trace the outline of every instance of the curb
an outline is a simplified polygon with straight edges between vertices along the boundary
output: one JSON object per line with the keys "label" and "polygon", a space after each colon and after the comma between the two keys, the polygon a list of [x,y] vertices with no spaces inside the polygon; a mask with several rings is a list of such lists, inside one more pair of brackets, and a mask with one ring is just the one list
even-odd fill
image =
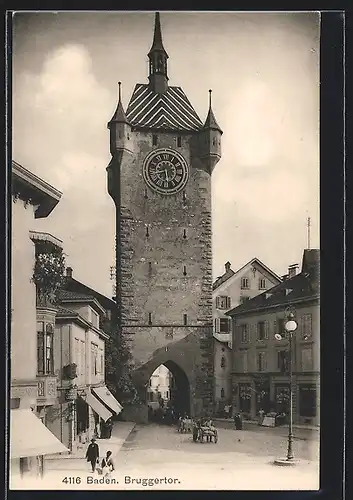
{"label": "curb", "polygon": [[[79,461],[83,460],[86,461],[85,455],[81,456],[76,456],[71,454],[67,455],[60,455],[60,454],[56,456],[45,457],[45,461],[69,460],[75,460]],[[135,429],[137,424],[133,422],[130,422],[134,425],[133,426],[130,431],[124,439],[117,453],[119,453],[119,452]],[[104,443],[105,444],[109,442],[107,439]]]}

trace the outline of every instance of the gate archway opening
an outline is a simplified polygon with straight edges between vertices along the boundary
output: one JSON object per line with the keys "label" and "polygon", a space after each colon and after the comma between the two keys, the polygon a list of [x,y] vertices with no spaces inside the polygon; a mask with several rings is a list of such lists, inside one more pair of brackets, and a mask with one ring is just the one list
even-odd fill
{"label": "gate archway opening", "polygon": [[161,420],[163,415],[173,415],[175,419],[184,414],[190,415],[190,386],[188,378],[184,371],[178,365],[172,361],[167,361],[157,367],[151,375],[147,388],[147,402],[149,409],[149,420]]}

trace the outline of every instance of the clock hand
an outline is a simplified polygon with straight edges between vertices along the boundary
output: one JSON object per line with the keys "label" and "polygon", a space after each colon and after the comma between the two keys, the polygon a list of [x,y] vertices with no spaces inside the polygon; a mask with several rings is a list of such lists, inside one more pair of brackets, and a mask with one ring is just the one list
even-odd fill
{"label": "clock hand", "polygon": [[165,169],[166,181],[167,182],[169,182],[167,169]]}

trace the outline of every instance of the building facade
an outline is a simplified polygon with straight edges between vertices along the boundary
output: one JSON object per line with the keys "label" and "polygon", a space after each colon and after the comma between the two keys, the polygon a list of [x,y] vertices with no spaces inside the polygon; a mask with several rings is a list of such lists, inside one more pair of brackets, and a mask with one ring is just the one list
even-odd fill
{"label": "building facade", "polygon": [[212,300],[214,324],[214,390],[215,412],[222,413],[225,404],[231,404],[232,399],[231,388],[231,377],[232,365],[231,358],[232,336],[232,328],[231,319],[226,313],[230,310],[268,289],[273,287],[281,282],[281,278],[266,266],[258,258],[254,258],[236,271],[232,271],[230,262],[225,263],[225,270],[224,274],[216,279],[213,285],[213,296]]}
{"label": "building facade", "polygon": [[[319,425],[320,359],[320,337],[319,322],[320,318],[319,301],[319,250],[304,250],[301,273],[290,276],[278,285],[226,313],[232,320],[233,340],[232,393],[234,406],[250,418],[255,419],[260,409],[288,414],[289,408],[289,364],[291,355],[293,371],[293,418],[295,423]],[[289,346],[288,339],[285,334],[286,310],[289,306],[294,308],[298,327],[293,338],[292,352],[288,352]]]}
{"label": "building facade", "polygon": [[82,293],[61,289],[58,295],[58,309],[56,317],[53,345],[54,366],[59,368],[56,372],[58,387],[58,397],[57,404],[47,409],[45,422],[48,428],[68,447],[71,452],[83,446],[93,437],[100,436],[103,424],[115,414],[119,414],[122,408],[107,388],[105,384],[105,342],[109,337],[100,327],[100,318],[105,316],[106,312],[95,297]]}
{"label": "building facade", "polygon": [[[37,320],[41,313],[36,306],[36,287],[33,281],[33,273],[35,262],[35,240],[38,234],[32,231],[36,219],[48,217],[61,198],[61,193],[53,187],[16,162],[12,162],[12,226],[11,269],[11,385],[10,402],[11,406],[10,419],[10,476],[12,480],[20,476],[41,475],[43,471],[43,454],[66,451],[65,447],[43,424],[37,411],[39,402],[52,405],[56,397],[56,380],[50,372],[47,377],[38,374]],[[49,312],[48,324],[53,325],[53,312]],[[60,244],[60,240],[55,240],[54,244]],[[51,235],[46,235],[49,240]]]}
{"label": "building facade", "polygon": [[149,382],[149,386],[147,390],[147,397],[148,405],[154,408],[158,405],[162,399],[165,406],[169,402],[171,395],[170,391],[171,387],[171,373],[164,365],[160,365],[154,372],[151,377]]}
{"label": "building facade", "polygon": [[159,14],[157,13],[152,47],[148,54],[149,62],[148,84],[136,84],[125,115],[121,100],[120,85],[118,107],[109,123],[111,160],[107,168],[109,193],[116,205],[116,258],[117,306],[119,310],[120,332],[128,341],[134,362],[132,376],[144,405],[138,407],[139,414],[133,417],[147,422],[147,387],[151,375],[158,366],[164,364],[172,373],[179,392],[177,411],[196,415],[213,409],[212,286],[211,179],[212,170],[221,157],[221,130],[215,119],[211,105],[211,92],[207,119],[202,122],[181,88],[169,85],[167,66],[168,55],[163,45]]}

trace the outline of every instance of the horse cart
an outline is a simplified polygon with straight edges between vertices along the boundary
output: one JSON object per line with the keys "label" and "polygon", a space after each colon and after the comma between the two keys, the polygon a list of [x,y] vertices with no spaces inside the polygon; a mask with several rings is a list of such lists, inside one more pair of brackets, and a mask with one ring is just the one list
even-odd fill
{"label": "horse cart", "polygon": [[203,443],[205,439],[207,443],[208,442],[212,442],[217,443],[218,441],[218,434],[217,430],[213,427],[203,426],[194,426],[193,431],[193,441]]}

